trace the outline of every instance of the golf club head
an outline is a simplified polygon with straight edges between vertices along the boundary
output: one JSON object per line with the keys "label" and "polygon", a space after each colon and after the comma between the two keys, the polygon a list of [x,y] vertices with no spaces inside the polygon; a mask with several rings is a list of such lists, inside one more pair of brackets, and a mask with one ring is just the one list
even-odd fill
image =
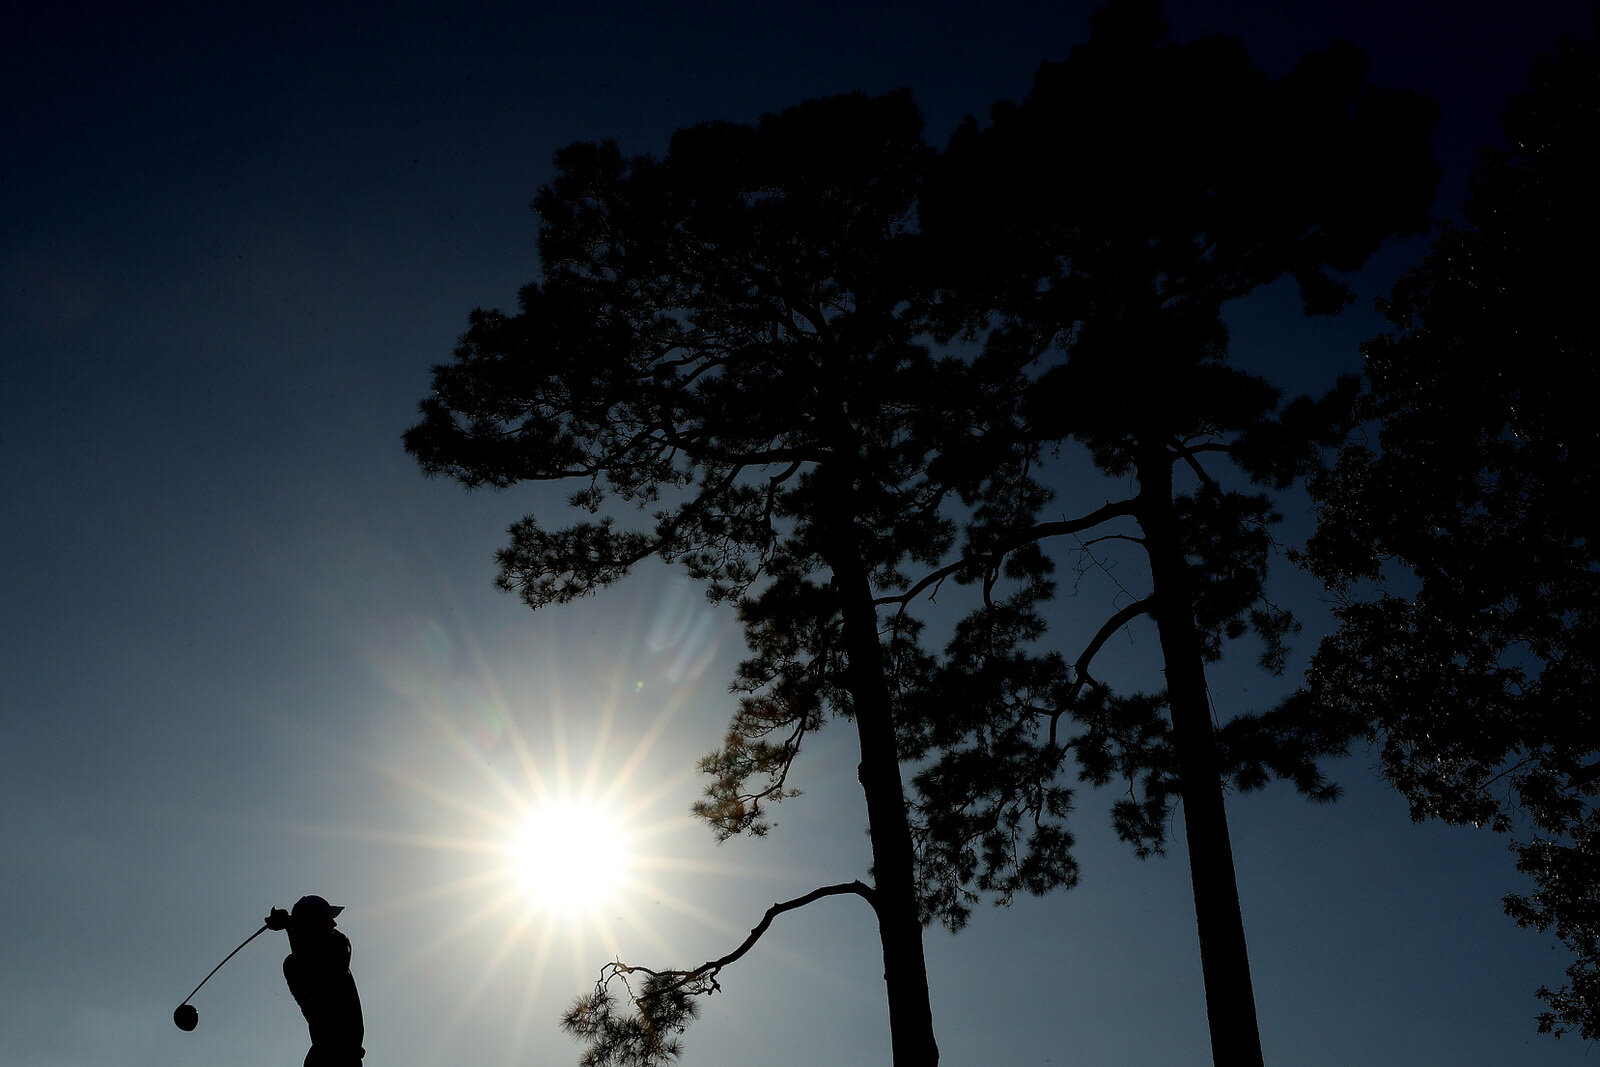
{"label": "golf club head", "polygon": [[174,1023],[183,1031],[193,1031],[198,1023],[198,1011],[192,1004],[185,1003],[177,1007],[173,1014]]}

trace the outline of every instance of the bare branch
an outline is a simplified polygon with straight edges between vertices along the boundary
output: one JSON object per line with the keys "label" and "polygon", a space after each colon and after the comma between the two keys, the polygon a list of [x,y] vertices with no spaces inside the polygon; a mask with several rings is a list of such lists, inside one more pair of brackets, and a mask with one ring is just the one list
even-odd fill
{"label": "bare branch", "polygon": [[720,988],[714,980],[720,970],[737,961],[750,951],[765,933],[778,915],[803,907],[825,897],[852,894],[860,896],[877,910],[876,891],[858,879],[850,882],[819,887],[800,897],[773,904],[740,945],[726,955],[706,962],[691,970],[655,970],[641,966],[624,964],[619,961],[606,965],[602,972],[601,987],[611,978],[627,974],[643,974],[653,978],[670,980],[665,984],[652,990],[652,995],[659,996],[705,983],[703,987],[693,988],[691,992],[712,992]]}
{"label": "bare branch", "polygon": [[1178,450],[1177,454],[1193,471],[1203,484],[1211,488],[1217,488],[1217,482],[1200,464],[1195,455],[1198,451],[1208,450],[1205,445],[1195,447],[1185,447]]}
{"label": "bare branch", "polygon": [[1107,541],[1119,540],[1141,545],[1145,543],[1145,539],[1136,535],[1118,533],[1102,535],[1080,542],[1080,547],[1086,549],[1093,545]]}
{"label": "bare branch", "polygon": [[1097,526],[1114,518],[1135,515],[1138,501],[1131,499],[1108,503],[1088,514],[1075,519],[1037,524],[1023,535],[1015,539],[1018,544],[1041,540],[1047,537],[1074,534]]}
{"label": "bare branch", "polygon": [[1073,534],[1095,527],[1114,518],[1135,514],[1135,501],[1130,499],[1107,504],[1091,513],[1074,519],[1036,524],[1028,529],[1004,538],[986,554],[965,557],[929,573],[904,592],[875,598],[875,606],[898,604],[903,608],[928,588],[936,586],[961,571],[982,565],[990,569],[1007,553],[1024,545],[1050,537]]}
{"label": "bare branch", "polygon": [[1136,618],[1149,613],[1154,605],[1154,597],[1146,597],[1123,607],[1106,621],[1080,654],[1073,667],[1074,676],[1071,684],[1069,700],[1050,717],[1049,745],[1054,750],[1057,745],[1057,731],[1059,720],[1066,710],[1074,704],[1085,686],[1093,679],[1088,671],[1093,659],[1112,635],[1129,624]]}
{"label": "bare branch", "polygon": [[1089,678],[1088,668],[1094,657],[1113,634],[1141,615],[1148,614],[1154,606],[1154,597],[1146,597],[1122,608],[1107,620],[1085,648],[1074,665],[1074,696],[1081,690],[1084,680]]}

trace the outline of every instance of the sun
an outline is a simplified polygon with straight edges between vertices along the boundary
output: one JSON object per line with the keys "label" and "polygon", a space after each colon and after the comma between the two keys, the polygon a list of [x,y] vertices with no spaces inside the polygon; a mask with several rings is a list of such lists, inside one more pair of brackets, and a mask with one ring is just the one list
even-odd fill
{"label": "sun", "polygon": [[570,798],[548,800],[530,809],[510,834],[506,849],[512,875],[531,905],[556,916],[571,917],[595,911],[613,901],[629,879],[630,850],[625,827],[616,813],[597,801]]}
{"label": "sun", "polygon": [[651,625],[649,610],[628,613],[646,631],[627,638],[619,651],[596,645],[594,657],[570,655],[557,640],[534,642],[541,655],[519,658],[515,670],[497,671],[475,639],[428,618],[401,619],[393,636],[378,635],[368,653],[373,671],[415,715],[383,718],[383,752],[360,752],[383,781],[385,818],[401,820],[392,826],[372,822],[335,829],[342,838],[416,850],[417,865],[378,908],[421,933],[392,976],[430,980],[447,972],[460,987],[459,1004],[422,1060],[448,1061],[466,1028],[476,1027],[490,1002],[507,1022],[508,1062],[521,1061],[549,1001],[592,986],[606,961],[626,958],[675,963],[692,956],[680,939],[701,928],[736,940],[745,933],[691,887],[695,878],[747,873],[708,856],[703,826],[684,809],[699,786],[694,761],[684,758],[671,732],[712,693],[702,678],[720,644],[696,593],[672,594]]}

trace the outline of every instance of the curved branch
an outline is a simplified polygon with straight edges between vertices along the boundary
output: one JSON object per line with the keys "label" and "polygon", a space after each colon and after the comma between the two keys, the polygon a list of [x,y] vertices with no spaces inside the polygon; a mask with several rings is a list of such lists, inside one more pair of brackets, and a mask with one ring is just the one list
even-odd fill
{"label": "curved branch", "polygon": [[1174,449],[1175,458],[1182,460],[1192,471],[1203,484],[1210,488],[1216,488],[1218,483],[1200,463],[1197,457],[1200,452],[1219,451],[1232,455],[1232,446],[1221,444],[1208,444],[1198,446],[1176,445]]}
{"label": "curved branch", "polygon": [[1094,657],[1113,634],[1141,615],[1149,614],[1153,607],[1155,599],[1152,595],[1125,606],[1108,619],[1085,648],[1074,665],[1074,696],[1080,691],[1084,680],[1089,678],[1088,667]]}
{"label": "curved branch", "polygon": [[1075,519],[1036,524],[1024,535],[1016,539],[1017,544],[1027,543],[1048,537],[1079,533],[1114,518],[1136,514],[1138,503],[1135,498],[1109,503],[1088,514]]}
{"label": "curved branch", "polygon": [[[615,961],[603,967],[593,992],[576,1000],[562,1016],[562,1029],[589,1046],[581,1061],[599,1067],[663,1067],[677,1059],[682,1050],[678,1038],[700,1010],[694,999],[720,990],[716,977],[720,969],[740,959],[757,943],[776,916],[827,896],[851,893],[862,896],[876,907],[876,890],[858,881],[821,887],[793,900],[774,904],[741,945],[728,954],[687,971],[659,971]],[[626,991],[625,1000],[611,994],[611,982],[618,981]],[[629,977],[643,975],[643,988],[636,993]]]}
{"label": "curved branch", "polygon": [[1125,606],[1108,619],[1085,647],[1073,666],[1073,680],[1071,684],[1069,700],[1050,717],[1049,744],[1053,750],[1057,744],[1057,731],[1059,720],[1069,706],[1075,703],[1084,686],[1093,679],[1088,671],[1091,662],[1111,636],[1140,616],[1149,614],[1154,604],[1154,596],[1141,599]]}
{"label": "curved branch", "polygon": [[740,945],[726,955],[706,962],[691,970],[671,970],[659,971],[640,966],[623,964],[619,961],[607,964],[602,973],[601,986],[614,977],[636,973],[670,981],[651,990],[651,996],[663,996],[703,982],[704,986],[690,992],[711,992],[720,988],[714,980],[718,972],[746,955],[767,931],[776,916],[802,907],[828,896],[851,894],[861,896],[877,911],[876,889],[858,880],[819,887],[800,897],[773,904]]}
{"label": "curved branch", "polygon": [[1099,535],[1100,536],[1080,541],[1080,547],[1086,549],[1092,546],[1103,542],[1117,540],[1141,545],[1145,544],[1145,538],[1133,535],[1121,533]]}
{"label": "curved branch", "polygon": [[897,604],[903,608],[928,588],[939,584],[961,571],[982,563],[992,563],[1009,552],[1024,545],[1050,537],[1079,533],[1115,518],[1135,514],[1136,500],[1130,499],[1107,504],[1086,515],[1074,519],[1039,523],[1025,530],[1002,539],[988,552],[973,556],[967,556],[929,573],[903,593],[879,597],[874,600],[874,606]]}

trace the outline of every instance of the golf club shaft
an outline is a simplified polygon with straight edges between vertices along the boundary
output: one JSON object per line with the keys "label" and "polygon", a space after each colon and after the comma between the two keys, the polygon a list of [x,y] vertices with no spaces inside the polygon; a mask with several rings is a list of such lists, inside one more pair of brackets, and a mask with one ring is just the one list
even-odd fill
{"label": "golf club shaft", "polygon": [[269,925],[265,924],[256,931],[223,959],[216,967],[212,969],[181,1003],[187,1003],[209,979],[213,975],[229,960],[259,935],[269,929]]}

